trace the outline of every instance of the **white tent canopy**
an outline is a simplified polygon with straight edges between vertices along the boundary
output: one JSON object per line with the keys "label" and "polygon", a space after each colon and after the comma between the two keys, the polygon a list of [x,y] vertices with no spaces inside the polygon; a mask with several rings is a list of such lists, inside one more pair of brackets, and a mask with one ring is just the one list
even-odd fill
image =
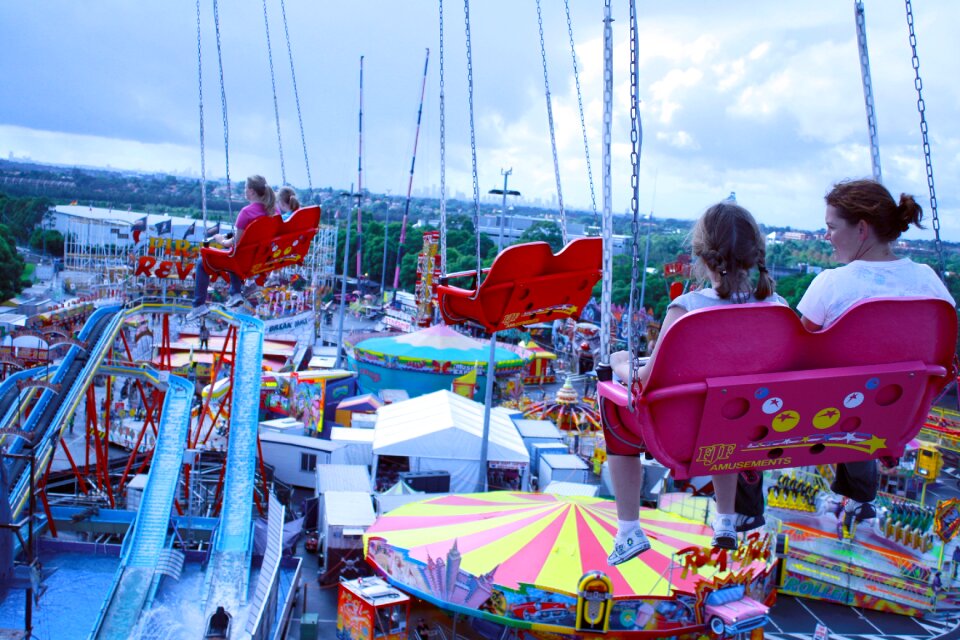
{"label": "white tent canopy", "polygon": [[[482,404],[446,390],[442,390],[378,408],[373,444],[373,451],[376,456],[385,455],[410,457],[410,471],[449,471],[451,478],[450,492],[469,492],[475,489],[479,472],[478,468],[482,443],[484,408]],[[491,410],[487,458],[489,462],[504,462],[526,467],[529,463],[529,455],[508,410],[496,408]]]}

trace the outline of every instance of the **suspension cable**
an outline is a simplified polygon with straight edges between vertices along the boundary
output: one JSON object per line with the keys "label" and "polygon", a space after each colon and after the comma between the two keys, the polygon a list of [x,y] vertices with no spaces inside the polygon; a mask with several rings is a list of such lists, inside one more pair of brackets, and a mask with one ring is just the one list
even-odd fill
{"label": "suspension cable", "polygon": [[[631,283],[629,296],[628,351],[632,364],[638,361],[634,358],[637,333],[634,323],[634,314],[636,306],[636,289],[639,267],[639,248],[638,244],[639,228],[639,170],[642,141],[642,124],[640,119],[638,82],[639,68],[639,48],[635,0],[630,0],[629,8],[630,52],[630,72],[631,102],[630,107],[631,129],[631,196],[630,203],[632,214],[632,251],[633,261],[631,273]],[[628,377],[628,388],[632,390],[633,380],[636,374],[631,365]],[[633,394],[629,393],[629,409],[633,409]],[[649,251],[649,235],[650,229],[648,226],[647,248]]]}
{"label": "suspension cable", "polygon": [[[546,55],[544,38],[541,5],[540,0],[536,0],[536,4],[543,71],[547,112],[552,153],[561,225],[562,242],[565,247],[567,243],[566,219],[562,192],[556,141],[554,121]],[[505,210],[502,215],[506,215]]]}
{"label": "suspension cable", "polygon": [[877,124],[873,94],[868,49],[867,44],[864,6],[862,0],[855,0],[854,7],[861,73],[869,136],[873,177],[875,181],[882,183],[882,175],[880,159]]}
{"label": "suspension cable", "polygon": [[292,83],[296,106],[302,145],[303,149],[309,193],[308,197],[312,199],[313,192],[312,179],[309,160],[301,109],[296,79],[292,49],[288,28],[288,23],[285,11],[285,4],[284,0],[280,0],[284,31],[291,73]]}
{"label": "suspension cable", "polygon": [[598,213],[596,201],[595,187],[590,156],[587,132],[585,121],[581,87],[579,77],[575,46],[569,4],[569,0],[564,0],[569,38],[571,50],[573,72],[576,88],[580,120],[584,143],[584,147],[589,184],[591,199],[591,205],[594,216],[594,226],[599,226]]}
{"label": "suspension cable", "polygon": [[225,89],[221,44],[221,39],[219,23],[218,0],[213,0],[214,20],[215,26],[219,74],[220,92],[224,138],[225,162],[225,172],[227,184],[227,199],[228,213],[232,220],[232,188],[230,175],[229,154],[229,133],[227,103]]}
{"label": "suspension cable", "polygon": [[281,135],[281,129],[275,80],[274,66],[272,56],[272,51],[268,16],[266,0],[262,0],[265,28],[267,49],[271,81],[273,103],[274,109],[281,170],[281,179],[283,184],[287,184],[283,149]]}
{"label": "suspension cable", "polygon": [[200,153],[201,175],[200,179],[201,189],[201,204],[204,233],[206,232],[207,220],[206,180],[205,163],[205,142],[204,113],[202,71],[201,23],[200,14],[200,0],[196,0],[197,34],[198,83],[199,95],[199,114],[200,126],[199,130],[200,140]]}
{"label": "suspension cable", "polygon": [[481,251],[481,241],[479,213],[479,190],[476,145],[474,110],[474,93],[472,59],[472,52],[469,7],[469,0],[464,0],[467,70],[470,136],[471,146],[472,175],[473,187],[473,220],[476,239],[477,284],[479,285],[482,270]]}
{"label": "suspension cable", "polygon": [[446,195],[445,172],[445,104],[444,69],[444,23],[443,0],[439,0],[439,97],[440,145],[440,251],[441,255],[440,272],[446,275],[447,271],[446,258],[447,254],[446,235]]}
{"label": "suspension cable", "polygon": [[604,363],[609,362],[610,333],[609,326],[612,303],[612,214],[611,187],[611,148],[613,69],[611,0],[604,0],[603,55],[604,64],[603,71],[603,115],[602,152],[602,205],[603,209],[602,224],[603,245],[602,256],[602,274],[600,345],[600,357]]}
{"label": "suspension cable", "polygon": [[925,117],[925,105],[922,94],[922,81],[919,69],[919,59],[917,51],[917,40],[914,28],[914,20],[911,0],[905,0],[906,12],[912,56],[912,63],[915,73],[915,86],[918,98],[917,105],[920,118],[920,128],[922,136],[927,181],[929,192],[932,223],[935,235],[935,247],[938,259],[939,274],[942,280],[945,275],[945,269],[940,231],[940,223],[937,210],[937,203],[932,165],[931,150],[928,135],[928,129]]}

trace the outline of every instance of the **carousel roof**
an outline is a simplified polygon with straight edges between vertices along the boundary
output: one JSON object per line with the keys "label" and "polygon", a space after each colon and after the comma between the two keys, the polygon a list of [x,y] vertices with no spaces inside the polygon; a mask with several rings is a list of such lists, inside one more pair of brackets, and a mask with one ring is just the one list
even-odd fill
{"label": "carousel roof", "polygon": [[[373,337],[362,340],[355,345],[355,350],[378,356],[384,356],[413,361],[419,360],[475,364],[484,364],[488,361],[489,345],[487,341],[476,340],[457,332],[445,325],[437,325],[415,332],[384,337]],[[498,366],[518,366],[531,358],[497,345],[495,352],[495,360]]]}

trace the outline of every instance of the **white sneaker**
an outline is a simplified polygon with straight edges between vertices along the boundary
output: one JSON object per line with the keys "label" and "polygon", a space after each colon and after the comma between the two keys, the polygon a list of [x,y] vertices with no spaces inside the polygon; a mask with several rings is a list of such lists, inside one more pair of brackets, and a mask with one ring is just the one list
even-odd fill
{"label": "white sneaker", "polygon": [[723,549],[734,550],[738,549],[738,539],[736,529],[736,523],[737,519],[735,514],[716,514],[712,527],[714,532],[712,540],[712,546]]}
{"label": "white sneaker", "polygon": [[613,551],[608,555],[608,565],[613,566],[620,564],[629,560],[643,552],[651,548],[650,542],[642,529],[637,529],[629,534],[622,540],[615,540]]}
{"label": "white sneaker", "polygon": [[225,308],[233,308],[241,306],[245,303],[245,299],[241,293],[231,294],[225,303]]}
{"label": "white sneaker", "polygon": [[209,308],[207,304],[202,304],[202,305],[194,307],[188,312],[184,321],[189,322],[195,320],[209,313]]}

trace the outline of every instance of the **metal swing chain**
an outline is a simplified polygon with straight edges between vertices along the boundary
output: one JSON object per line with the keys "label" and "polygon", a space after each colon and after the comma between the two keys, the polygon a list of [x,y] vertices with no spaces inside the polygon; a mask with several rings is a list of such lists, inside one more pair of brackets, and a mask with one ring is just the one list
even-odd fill
{"label": "metal swing chain", "polygon": [[440,163],[440,253],[441,257],[440,266],[440,272],[446,275],[446,255],[447,251],[446,240],[446,200],[445,177],[445,96],[444,73],[444,23],[443,0],[439,0],[439,89]]}
{"label": "metal swing chain", "polygon": [[[552,103],[548,74],[547,60],[545,49],[541,4],[540,0],[536,0],[536,4],[543,71],[547,112],[552,153],[557,192],[562,238],[562,243],[565,247],[567,242],[566,219],[561,184],[561,179],[558,159]],[[506,215],[505,210],[502,215]]]}
{"label": "metal swing chain", "polygon": [[227,200],[228,212],[232,219],[232,187],[230,177],[229,152],[229,136],[228,115],[223,70],[220,29],[219,24],[218,0],[213,0],[213,6],[217,48],[219,75],[224,138],[225,160],[225,172],[227,184]]}
{"label": "metal swing chain", "polygon": [[206,183],[205,162],[205,138],[203,93],[202,70],[201,24],[200,9],[200,0],[196,0],[197,32],[198,83],[199,94],[200,144],[201,176],[200,180],[201,184],[201,201],[202,217],[204,229],[204,234],[206,233],[207,217]]}
{"label": "metal swing chain", "polygon": [[[642,128],[638,106],[639,102],[638,79],[639,65],[637,21],[635,0],[631,0],[629,7],[630,72],[631,102],[630,108],[631,126],[631,196],[630,203],[632,214],[632,260],[630,294],[629,292],[627,349],[631,362],[628,389],[632,390],[633,382],[638,376],[636,353],[639,349],[638,340],[639,322],[635,322],[637,287],[640,259],[638,238],[639,234],[639,166],[642,141]],[[633,410],[633,394],[629,393],[629,410]]]}
{"label": "metal swing chain", "polygon": [[931,150],[928,135],[928,129],[925,117],[925,105],[922,95],[922,81],[919,70],[919,59],[917,51],[917,40],[914,28],[914,20],[911,0],[905,0],[906,11],[909,34],[909,41],[912,53],[912,63],[915,73],[915,86],[918,98],[917,106],[920,118],[920,127],[922,135],[924,153],[932,219],[932,224],[935,235],[935,245],[938,261],[939,274],[942,280],[945,274],[945,269],[940,231],[940,224],[937,211],[937,204],[932,165]]}
{"label": "metal swing chain", "polygon": [[[612,103],[613,73],[611,0],[604,0],[604,23],[603,30],[604,52],[602,147],[602,234],[603,238],[602,263],[601,318],[610,319],[612,303],[612,231],[611,160]],[[609,322],[601,322],[600,331],[600,354],[604,362],[608,362],[610,353],[610,335]]]}
{"label": "metal swing chain", "polygon": [[569,4],[569,0],[564,0],[568,32],[571,50],[574,77],[577,95],[580,120],[584,143],[584,147],[591,199],[591,204],[594,217],[594,226],[599,227],[598,213],[596,201],[595,187],[590,157],[589,146],[585,121],[581,87],[579,77]]}
{"label": "metal swing chain", "polygon": [[882,183],[882,176],[877,124],[873,95],[866,32],[864,6],[862,0],[855,0],[855,15],[861,73],[871,152],[872,169],[874,180]]}
{"label": "metal swing chain", "polygon": [[482,269],[480,224],[479,215],[479,192],[474,113],[472,54],[469,9],[469,0],[464,0],[466,52],[467,64],[468,94],[472,169],[474,214],[473,219],[476,237],[477,279],[477,285],[479,286]]}
{"label": "metal swing chain", "polygon": [[312,179],[306,142],[301,109],[295,73],[291,42],[288,29],[288,23],[285,11],[285,4],[284,0],[280,0],[284,31],[290,66],[292,82],[292,86],[294,94],[300,131],[300,135],[303,149],[309,193],[312,199],[313,192]]}
{"label": "metal swing chain", "polygon": [[270,73],[277,134],[281,172],[281,179],[283,184],[287,184],[284,158],[281,135],[281,130],[275,79],[274,66],[272,56],[272,51],[268,16],[266,0],[262,1],[263,11]]}

